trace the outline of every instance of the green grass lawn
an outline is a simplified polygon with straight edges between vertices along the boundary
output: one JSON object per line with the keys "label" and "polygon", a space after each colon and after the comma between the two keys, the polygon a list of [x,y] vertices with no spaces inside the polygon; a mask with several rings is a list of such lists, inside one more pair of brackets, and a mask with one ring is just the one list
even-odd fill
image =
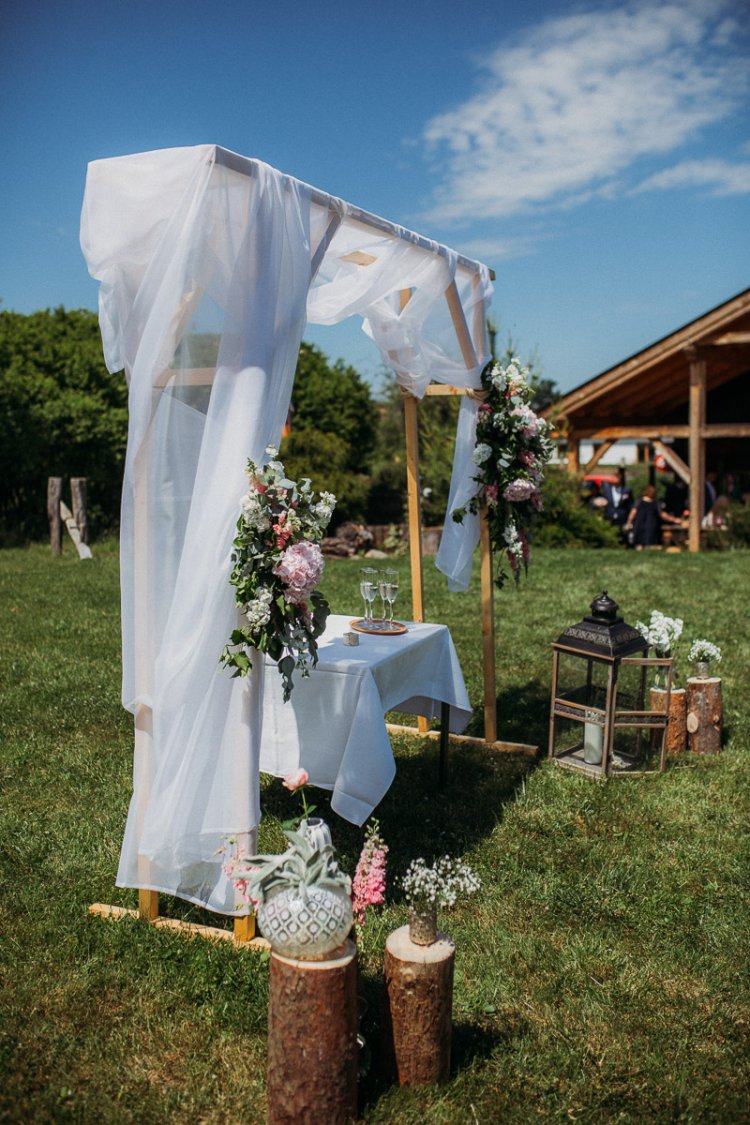
{"label": "green grass lawn", "polygon": [[[369,1122],[750,1122],[749,860],[750,707],[748,702],[750,554],[678,555],[539,550],[526,585],[496,595],[499,738],[546,745],[552,641],[606,587],[631,623],[656,608],[685,618],[687,637],[705,636],[722,646],[726,744],[719,758],[674,760],[664,775],[597,783],[524,757],[453,747],[449,788],[436,792],[437,746],[409,738],[396,739],[397,779],[378,811],[395,875],[416,855],[460,854],[480,872],[483,892],[441,919],[457,943],[453,1075],[448,1085],[403,1092],[385,1083],[374,1064],[362,1085],[362,1118]],[[0,842],[3,870],[0,903],[0,1119],[9,1121],[256,1122],[263,1121],[267,965],[257,954],[152,929],[137,921],[106,923],[86,915],[91,901],[135,905],[135,893],[113,887],[133,768],[130,717],[120,708],[117,546],[95,546],[93,562],[79,563],[70,551],[57,561],[42,547],[0,553]],[[452,595],[427,560],[427,616],[451,626],[481,733],[481,656],[478,585],[466,595]],[[386,934],[407,919],[397,892],[368,927],[360,958],[365,1037],[377,1055],[381,993],[380,965]],[[276,780],[264,779],[262,847],[276,850],[283,841],[278,823],[295,811],[295,801]],[[358,612],[357,563],[330,563],[324,582],[335,611]],[[344,862],[352,870],[361,833],[329,811],[326,796],[319,800]],[[194,920],[201,912],[169,899],[164,911]],[[408,590],[396,610],[408,617]]]}

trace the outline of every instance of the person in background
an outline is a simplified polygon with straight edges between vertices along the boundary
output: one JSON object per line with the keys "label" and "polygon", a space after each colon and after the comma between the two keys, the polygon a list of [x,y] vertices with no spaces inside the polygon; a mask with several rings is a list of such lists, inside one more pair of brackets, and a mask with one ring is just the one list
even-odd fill
{"label": "person in background", "polygon": [[605,518],[619,529],[624,539],[624,528],[633,504],[633,494],[631,489],[627,487],[625,469],[621,466],[617,471],[617,479],[615,483],[606,481],[602,481],[601,492],[606,501]]}
{"label": "person in background", "polygon": [[632,532],[632,539],[628,539],[636,549],[659,547],[662,541],[662,521],[681,525],[681,520],[661,510],[659,503],[656,498],[656,489],[654,485],[647,485],[640,500],[632,508],[623,527],[626,533]]}
{"label": "person in background", "polygon": [[689,506],[689,500],[687,486],[685,482],[675,473],[672,482],[667,486],[664,501],[664,510],[672,516],[680,518],[684,516],[686,510]]}

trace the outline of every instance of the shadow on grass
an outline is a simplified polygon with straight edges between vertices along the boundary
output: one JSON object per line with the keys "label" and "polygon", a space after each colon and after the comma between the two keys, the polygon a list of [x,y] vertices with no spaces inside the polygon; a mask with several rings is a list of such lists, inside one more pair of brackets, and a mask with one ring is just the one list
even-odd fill
{"label": "shadow on grass", "polygon": [[[535,745],[543,749],[547,744],[549,725],[550,691],[548,686],[536,680],[532,680],[497,694],[496,707],[498,736],[499,740]],[[483,715],[481,709],[476,708],[465,734],[477,737],[484,737]]]}

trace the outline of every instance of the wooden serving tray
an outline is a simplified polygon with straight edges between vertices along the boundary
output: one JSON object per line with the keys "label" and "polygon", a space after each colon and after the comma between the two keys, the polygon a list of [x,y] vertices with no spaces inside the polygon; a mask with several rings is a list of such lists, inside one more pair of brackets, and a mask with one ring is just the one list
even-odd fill
{"label": "wooden serving tray", "polygon": [[405,634],[409,631],[406,626],[402,623],[395,621],[388,626],[384,621],[379,627],[370,625],[365,623],[364,619],[353,619],[350,623],[351,628],[360,633],[370,634],[378,636],[392,636]]}

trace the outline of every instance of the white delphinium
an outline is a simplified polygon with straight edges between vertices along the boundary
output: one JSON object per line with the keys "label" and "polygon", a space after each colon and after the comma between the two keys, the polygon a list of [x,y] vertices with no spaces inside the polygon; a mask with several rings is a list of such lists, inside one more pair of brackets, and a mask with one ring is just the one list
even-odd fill
{"label": "white delphinium", "polygon": [[709,641],[704,639],[697,639],[692,644],[687,657],[689,663],[696,663],[700,661],[712,661],[718,664],[721,662],[721,652],[720,647]]}
{"label": "white delphinium", "polygon": [[335,507],[336,501],[335,495],[329,492],[321,491],[319,500],[313,507],[315,517],[321,529],[325,529],[330,521],[332,513]]}
{"label": "white delphinium", "polygon": [[683,631],[683,620],[678,618],[670,618],[659,611],[653,610],[648,626],[641,622],[636,622],[636,627],[651,647],[662,657],[666,657],[672,654]]}
{"label": "white delphinium", "polygon": [[450,907],[456,903],[460,894],[468,895],[477,891],[480,886],[480,880],[468,865],[445,855],[436,861],[432,867],[428,867],[423,857],[412,861],[400,883],[411,910],[419,911],[439,906]]}

